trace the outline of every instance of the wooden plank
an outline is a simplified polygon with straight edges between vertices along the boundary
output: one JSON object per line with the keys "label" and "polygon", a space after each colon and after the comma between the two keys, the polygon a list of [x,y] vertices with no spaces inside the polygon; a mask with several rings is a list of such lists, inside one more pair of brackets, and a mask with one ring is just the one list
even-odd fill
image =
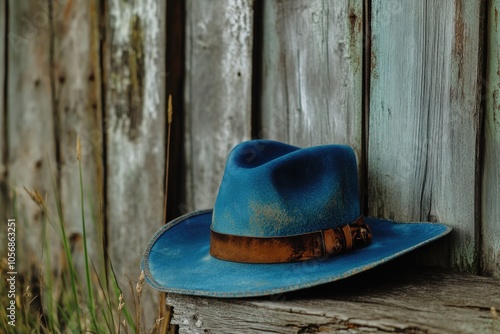
{"label": "wooden plank", "polygon": [[487,53],[486,102],[486,111],[484,127],[484,151],[482,199],[482,248],[481,261],[482,271],[487,274],[492,275],[498,278],[500,277],[500,229],[500,169],[498,168],[500,162],[500,78],[498,74],[500,70],[500,28],[498,20],[498,14],[500,10],[500,1],[496,0],[491,2],[491,4],[488,9]]}
{"label": "wooden plank", "polygon": [[187,176],[186,206],[181,210],[185,212],[205,208],[212,208],[215,200],[228,153],[239,142],[250,139],[251,121],[252,50],[253,10],[251,0],[209,1],[188,0],[186,4],[186,61],[185,94],[185,152]]}
{"label": "wooden plank", "polygon": [[426,253],[426,263],[451,265],[456,268],[475,272],[478,264],[475,234],[479,208],[478,154],[479,130],[481,116],[479,79],[481,75],[482,44],[481,23],[482,1],[471,2],[462,0],[404,1],[399,2],[374,0],[372,4],[372,33],[371,76],[368,163],[368,206],[370,215],[405,221],[437,221],[454,226],[449,247],[443,246]]}
{"label": "wooden plank", "polygon": [[[55,200],[55,194],[57,187],[52,184],[51,175],[55,177],[56,153],[54,120],[51,81],[51,36],[49,2],[30,3],[11,0],[9,4],[8,51],[7,123],[8,133],[8,159],[9,181],[17,194],[17,212],[19,212],[17,252],[19,271],[27,270],[32,260],[41,261],[42,255],[47,255],[47,251],[42,251],[42,243],[45,238],[50,248],[51,265],[55,268],[59,267],[55,257],[60,245],[59,230],[54,229],[53,224],[43,223],[42,211],[29,197],[23,188],[35,189],[45,198],[50,218],[58,222]],[[50,170],[49,164],[55,169]],[[44,236],[44,226],[47,230]]]}
{"label": "wooden plank", "polygon": [[262,128],[259,133],[259,137],[274,139],[301,146],[330,143],[341,143],[353,146],[360,163],[362,144],[362,108],[363,0],[341,1],[299,0],[301,1],[265,1],[264,6],[262,76],[261,94]]}
{"label": "wooden plank", "polygon": [[[78,164],[76,157],[76,138],[79,133],[82,146],[82,163],[85,206],[86,230],[89,256],[96,268],[102,269],[104,257],[102,243],[103,227],[99,218],[103,216],[99,211],[101,207],[100,201],[103,197],[102,135],[100,70],[99,39],[98,29],[99,21],[99,5],[96,0],[88,2],[67,2],[65,7],[55,7],[53,20],[54,32],[54,73],[55,101],[60,128],[58,133],[59,143],[60,182],[63,214],[69,236],[74,236],[69,240],[77,242],[82,240],[82,217],[80,199],[80,186]],[[83,247],[71,247],[75,250],[74,257],[77,270],[83,280],[85,271]]]}
{"label": "wooden plank", "polygon": [[[124,292],[127,305],[133,308],[132,293],[128,287],[128,277],[134,283],[139,275],[141,256],[150,238],[162,224],[163,208],[163,192],[165,161],[165,135],[166,127],[165,88],[162,80],[157,80],[157,76],[165,71],[165,51],[162,47],[165,35],[165,3],[152,0],[131,2],[124,0],[115,0],[108,3],[109,16],[106,46],[107,59],[106,116],[106,133],[107,217],[110,259]],[[152,290],[144,290],[143,300],[144,312],[147,316],[146,325],[152,326],[156,313],[157,299]]]}
{"label": "wooden plank", "polygon": [[380,270],[376,274],[362,275],[339,282],[299,292],[252,299],[222,299],[206,298],[169,294],[168,301],[174,308],[173,323],[179,325],[179,333],[331,333],[335,332],[376,333],[398,332],[411,333],[497,333],[500,329],[500,319],[497,314],[500,307],[500,284],[492,279],[473,275],[448,271],[406,270],[399,266],[385,273]]}

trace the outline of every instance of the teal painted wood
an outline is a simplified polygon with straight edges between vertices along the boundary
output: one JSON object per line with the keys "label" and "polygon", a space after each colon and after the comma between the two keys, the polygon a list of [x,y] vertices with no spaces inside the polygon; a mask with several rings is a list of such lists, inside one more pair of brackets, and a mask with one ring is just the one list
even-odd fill
{"label": "teal painted wood", "polygon": [[[109,255],[121,287],[126,287],[129,283],[128,277],[134,282],[140,274],[140,260],[145,247],[151,237],[163,223],[163,203],[165,160],[166,105],[164,81],[159,79],[164,76],[165,54],[164,42],[165,34],[165,3],[152,0],[131,2],[122,0],[109,1],[109,30],[105,33],[109,38],[106,47],[106,75],[108,79],[106,87],[106,144],[107,222],[109,241]],[[145,323],[149,326],[154,322],[157,312],[157,294],[151,290],[144,290],[143,300]],[[134,306],[133,291],[123,289],[128,308]]]}
{"label": "teal painted wood", "polygon": [[56,115],[60,123],[58,136],[60,171],[60,190],[62,201],[62,211],[68,235],[74,237],[69,239],[75,243],[72,247],[75,266],[82,282],[85,282],[85,266],[82,235],[83,231],[80,196],[80,186],[78,164],[76,156],[76,137],[80,136],[82,151],[82,163],[85,204],[86,232],[89,257],[96,268],[104,274],[104,262],[103,235],[104,229],[101,211],[104,185],[103,174],[103,148],[100,59],[99,44],[99,17],[97,0],[77,2],[63,10],[57,6],[53,16],[54,62],[54,80]]}
{"label": "teal painted wood", "polygon": [[374,0],[372,4],[372,38],[368,170],[368,205],[370,214],[406,221],[437,221],[454,226],[449,245],[444,244],[425,254],[425,263],[450,265],[459,269],[475,272],[478,266],[476,235],[478,220],[479,169],[478,148],[481,116],[479,79],[481,75],[482,43],[481,15],[482,1],[449,0],[419,1],[397,1]]}
{"label": "teal painted wood", "polygon": [[251,123],[251,109],[253,14],[252,0],[212,1],[188,0],[186,4],[186,62],[185,85],[185,149],[187,181],[186,202],[180,210],[186,212],[196,209],[211,208],[215,200],[228,153],[239,142],[250,139]]}
{"label": "teal painted wood", "polygon": [[362,95],[363,1],[268,1],[264,1],[262,73],[261,95],[262,127],[259,133],[259,137],[279,140],[300,146],[330,143],[344,143],[353,146],[360,162],[362,141]]}
{"label": "teal painted wood", "polygon": [[488,38],[487,43],[487,53],[486,104],[484,128],[484,156],[482,184],[482,248],[481,261],[482,271],[486,274],[492,275],[498,278],[500,277],[500,169],[500,79],[499,74],[500,72],[500,30],[498,14],[500,10],[500,1],[494,0],[489,7],[487,20],[488,24],[487,29]]}
{"label": "teal painted wood", "polygon": [[[52,224],[44,221],[42,211],[29,197],[23,188],[36,189],[46,201],[49,216],[57,222],[57,212],[55,202],[57,187],[52,182],[51,174],[56,178],[56,150],[52,92],[50,55],[51,35],[48,1],[34,4],[28,2],[11,0],[8,5],[9,9],[8,45],[7,130],[9,183],[17,195],[17,210],[20,214],[17,233],[17,257],[24,260],[17,262],[19,273],[28,269],[32,260],[42,264],[42,255],[50,254],[51,263],[55,270],[59,267],[58,258],[60,240],[59,233]],[[42,242],[45,237],[51,250],[42,251]],[[42,234],[46,226],[46,237]]]}

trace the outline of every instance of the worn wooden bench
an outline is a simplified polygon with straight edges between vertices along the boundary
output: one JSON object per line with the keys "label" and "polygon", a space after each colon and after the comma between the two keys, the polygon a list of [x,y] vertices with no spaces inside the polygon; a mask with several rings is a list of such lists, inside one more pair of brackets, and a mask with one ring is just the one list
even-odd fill
{"label": "worn wooden bench", "polygon": [[491,278],[447,270],[407,265],[401,261],[396,261],[345,280],[290,293],[259,298],[245,299],[218,299],[169,294],[167,301],[174,309],[172,323],[179,325],[179,333],[328,333],[332,332],[349,333],[383,333],[392,332],[417,333],[500,333],[500,282]]}

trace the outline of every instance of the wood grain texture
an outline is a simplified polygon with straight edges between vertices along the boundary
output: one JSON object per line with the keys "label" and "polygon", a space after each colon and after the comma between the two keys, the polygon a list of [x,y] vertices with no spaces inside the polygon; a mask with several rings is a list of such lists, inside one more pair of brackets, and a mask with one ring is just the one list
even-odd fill
{"label": "wood grain texture", "polygon": [[169,294],[168,301],[174,308],[173,324],[179,324],[179,333],[350,333],[384,333],[391,332],[414,333],[497,333],[500,329],[500,318],[494,316],[491,308],[500,309],[500,284],[494,279],[445,271],[405,271],[395,267],[390,276],[379,271],[377,275],[363,275],[323,287],[314,288],[299,292],[254,299],[215,299]]}
{"label": "wood grain texture", "polygon": [[[49,2],[39,2],[32,4],[28,2],[10,0],[9,5],[8,50],[8,78],[7,97],[8,161],[9,181],[17,195],[18,230],[17,243],[18,271],[27,270],[31,261],[37,259],[40,264],[43,255],[50,254],[51,264],[55,269],[60,269],[55,257],[60,245],[59,231],[43,219],[42,211],[29,197],[23,188],[35,189],[46,199],[49,216],[57,222],[57,213],[55,203],[55,193],[58,187],[51,183],[51,175],[56,178],[56,152],[51,73],[51,38]],[[44,229],[50,250],[42,251],[42,242],[44,238]]]}
{"label": "wood grain texture", "polygon": [[500,165],[500,79],[499,75],[500,67],[500,29],[498,15],[500,8],[500,1],[494,0],[488,8],[487,45],[486,67],[487,71],[486,84],[486,111],[484,126],[484,153],[482,195],[482,228],[481,232],[482,238],[482,245],[481,264],[483,272],[496,277],[500,277]]}
{"label": "wood grain texture", "polygon": [[462,0],[432,1],[388,1],[374,0],[372,4],[371,26],[372,30],[371,79],[368,158],[368,206],[370,215],[405,221],[438,221],[453,226],[451,245],[439,247],[426,254],[426,262],[449,265],[464,270],[475,272],[478,265],[476,235],[479,208],[478,153],[481,114],[479,81],[482,69],[481,19],[482,1],[471,2]]}
{"label": "wood grain texture", "polygon": [[[76,139],[79,134],[82,147],[82,162],[87,240],[89,256],[96,268],[103,269],[103,232],[101,206],[100,201],[103,197],[103,182],[102,149],[103,141],[102,124],[99,39],[98,28],[99,21],[98,2],[93,0],[89,2],[67,2],[63,8],[55,7],[53,19],[54,33],[54,71],[56,115],[60,126],[58,134],[61,197],[63,198],[62,209],[68,235],[73,236],[70,240],[77,242],[81,241],[83,233],[78,162],[76,156]],[[83,280],[85,271],[83,247],[74,246],[75,251],[73,255],[77,270]]]}
{"label": "wood grain texture", "polygon": [[[133,307],[132,297],[128,282],[129,277],[134,286],[140,272],[140,259],[150,238],[163,224],[163,193],[165,162],[166,104],[164,80],[157,80],[165,71],[164,39],[165,35],[165,13],[164,2],[115,0],[108,3],[108,23],[106,47],[107,59],[106,126],[107,217],[110,259],[125,295],[125,299],[129,307]],[[148,289],[143,296],[144,312],[147,316],[146,325],[151,326],[156,315],[157,298],[153,296],[153,291]]]}
{"label": "wood grain texture", "polygon": [[310,1],[268,1],[264,2],[262,73],[261,95],[262,127],[259,133],[259,137],[274,139],[301,146],[307,146],[319,144],[341,143],[353,146],[359,161],[361,156],[362,130],[362,99],[363,1]]}
{"label": "wood grain texture", "polygon": [[252,62],[253,0],[209,1],[188,0],[186,4],[186,62],[185,85],[185,151],[187,178],[186,204],[182,207],[184,212],[213,207],[218,188],[229,151],[239,142],[250,139],[251,131]]}

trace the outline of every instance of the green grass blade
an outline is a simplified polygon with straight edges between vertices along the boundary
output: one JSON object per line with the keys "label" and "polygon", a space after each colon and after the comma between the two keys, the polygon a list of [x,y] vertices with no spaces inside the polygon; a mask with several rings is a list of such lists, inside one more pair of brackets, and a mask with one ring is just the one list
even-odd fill
{"label": "green grass blade", "polygon": [[[111,263],[110,262],[111,276],[114,290],[117,300],[118,298],[122,292],[121,288],[119,286],[114,269]],[[137,330],[131,315],[126,305],[125,305],[122,311],[128,324],[132,327],[134,333],[137,333]]]}
{"label": "green grass blade", "polygon": [[[103,292],[104,302],[106,303],[106,307],[109,315],[111,319],[111,323],[115,324],[114,323],[113,309],[111,303],[107,290],[105,290],[102,284],[102,282],[99,276],[97,276],[97,280],[101,291]],[[94,266],[92,262],[92,264],[95,272],[95,268]],[[104,311],[105,310],[101,311],[104,312]],[[109,328],[109,323],[108,326]]]}
{"label": "green grass blade", "polygon": [[48,219],[46,215],[43,215],[42,228],[42,254],[43,252],[42,258],[45,258],[45,273],[43,281],[44,285],[47,285],[43,289],[44,293],[39,294],[44,296],[41,301],[41,303],[47,310],[46,314],[47,316],[47,325],[51,332],[55,332],[54,326],[55,320],[54,322],[55,313],[53,309],[54,303],[53,289],[54,285],[51,272],[52,268],[51,259],[51,253],[49,244],[47,241],[47,221]]}
{"label": "green grass blade", "polygon": [[[78,309],[79,305],[77,291],[77,287],[75,270],[73,260],[68,243],[68,238],[66,234],[60,201],[60,198],[57,186],[53,175],[50,173],[54,191],[56,195],[56,205],[58,214],[61,237],[63,242],[63,246],[68,263],[70,271],[71,282],[71,286],[73,294],[74,301],[77,308],[76,316],[79,333],[83,333],[81,325],[80,313]],[[46,159],[49,161],[49,170],[52,170],[50,163],[50,159]]]}
{"label": "green grass blade", "polygon": [[84,255],[85,265],[86,279],[88,295],[88,305],[91,315],[93,326],[97,331],[97,326],[96,315],[94,306],[94,302],[91,283],[90,276],[90,269],[88,259],[87,239],[85,219],[85,213],[83,183],[82,171],[81,160],[79,160],[79,177],[80,185],[81,207],[82,226],[83,234]]}

